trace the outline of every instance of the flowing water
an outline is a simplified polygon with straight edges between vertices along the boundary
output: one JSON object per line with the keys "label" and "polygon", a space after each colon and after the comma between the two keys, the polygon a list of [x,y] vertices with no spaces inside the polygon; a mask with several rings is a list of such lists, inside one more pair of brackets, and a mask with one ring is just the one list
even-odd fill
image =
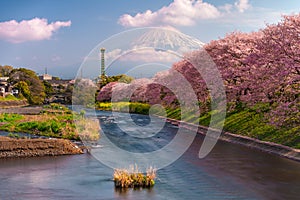
{"label": "flowing water", "polygon": [[[158,170],[158,178],[154,187],[150,189],[131,189],[123,190],[115,189],[112,179],[113,170],[100,162],[89,154],[53,157],[27,158],[0,159],[0,199],[39,199],[43,200],[58,199],[73,199],[129,199],[205,199],[209,200],[218,199],[266,199],[270,200],[283,199],[300,199],[300,163],[248,148],[242,146],[219,141],[211,153],[205,159],[198,159],[198,153],[203,137],[198,135],[188,150],[177,161],[162,169]],[[102,128],[110,140],[115,142],[122,138],[120,147],[135,152],[144,152],[157,150],[172,140],[178,128],[167,124],[162,131],[154,136],[143,140],[144,144],[139,144],[140,140],[133,139],[117,128],[117,123],[124,123],[124,119],[120,120],[111,118],[110,114],[106,112],[98,112],[102,124]],[[141,115],[132,115],[133,119],[141,125],[149,123],[149,117]]]}

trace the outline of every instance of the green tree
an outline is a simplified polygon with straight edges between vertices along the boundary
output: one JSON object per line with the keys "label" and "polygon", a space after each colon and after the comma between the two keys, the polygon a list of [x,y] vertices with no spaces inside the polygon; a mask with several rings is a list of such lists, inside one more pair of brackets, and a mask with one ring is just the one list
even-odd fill
{"label": "green tree", "polygon": [[111,82],[118,82],[127,83],[127,84],[131,83],[132,80],[134,80],[134,78],[130,76],[123,74],[119,74],[121,75],[109,76],[101,76],[101,79],[99,83],[100,83],[100,88],[104,87],[106,85]]}
{"label": "green tree", "polygon": [[9,76],[10,73],[13,69],[13,67],[8,65],[1,66],[0,64],[0,77],[3,76],[1,77],[8,76]]}
{"label": "green tree", "polygon": [[46,97],[48,97],[49,98],[52,94],[54,91],[52,86],[48,81],[44,80],[43,83],[45,90]]}
{"label": "green tree", "polygon": [[[20,69],[13,69],[10,73],[9,77],[9,82],[19,88],[23,96],[27,99],[30,104],[42,104],[44,101],[46,95],[45,94],[45,88],[42,82],[37,76],[34,71],[28,69],[22,68],[18,68]],[[27,90],[28,87],[29,93]]]}
{"label": "green tree", "polygon": [[87,106],[94,105],[95,103],[95,96],[97,89],[98,89],[96,85],[92,80],[86,79],[77,79],[73,88],[72,103],[75,105],[82,105]]}
{"label": "green tree", "polygon": [[133,77],[123,74],[116,76],[118,78],[118,82],[127,83],[127,84],[131,83],[134,79]]}
{"label": "green tree", "polygon": [[24,81],[21,81],[17,83],[16,82],[15,86],[20,92],[20,94],[21,96],[26,98],[27,99],[31,98],[31,92],[30,92],[28,84]]}
{"label": "green tree", "polygon": [[67,103],[71,104],[72,102],[72,97],[74,86],[73,84],[68,84],[68,85],[64,94],[65,94],[66,98],[66,103]]}

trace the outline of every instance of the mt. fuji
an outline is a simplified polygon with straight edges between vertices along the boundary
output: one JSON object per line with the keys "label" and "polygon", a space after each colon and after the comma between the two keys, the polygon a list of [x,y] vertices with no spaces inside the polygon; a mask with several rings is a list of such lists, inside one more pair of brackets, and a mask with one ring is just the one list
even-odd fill
{"label": "mt. fuji", "polygon": [[151,47],[155,49],[168,50],[174,51],[178,53],[184,53],[188,51],[198,50],[198,49],[203,47],[204,43],[196,39],[182,33],[181,32],[168,29],[164,28],[153,28],[141,35],[140,37],[133,41],[134,42],[130,45],[134,48]]}
{"label": "mt. fuji", "polygon": [[99,73],[100,49],[105,47],[105,59],[106,73],[110,75],[117,74],[128,74],[134,77],[147,77],[151,76],[157,72],[163,70],[165,70],[171,67],[173,63],[177,62],[182,59],[185,54],[197,50],[202,49],[204,45],[201,41],[173,29],[156,27],[151,27],[149,28],[143,28],[128,30],[113,36],[96,46],[82,65],[85,69],[85,73],[89,73],[92,76]]}

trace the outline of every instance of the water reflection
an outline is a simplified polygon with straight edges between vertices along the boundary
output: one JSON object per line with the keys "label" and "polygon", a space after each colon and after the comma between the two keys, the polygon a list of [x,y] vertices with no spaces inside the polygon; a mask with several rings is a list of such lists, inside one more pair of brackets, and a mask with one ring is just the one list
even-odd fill
{"label": "water reflection", "polygon": [[[203,138],[198,135],[186,153],[171,165],[158,171],[158,178],[154,187],[149,189],[116,189],[112,180],[113,170],[105,166],[88,154],[70,156],[8,159],[0,159],[0,199],[54,199],[90,200],[99,199],[128,199],[132,200],[139,199],[205,199],[209,200],[218,199],[253,199],[264,200],[299,199],[300,193],[300,163],[237,145],[219,141],[209,156],[204,159],[198,159],[199,148]],[[160,138],[153,136],[146,146],[149,150],[161,147],[169,142],[176,132],[176,128],[168,124]],[[137,147],[123,137],[123,146],[129,149]],[[121,135],[116,129],[111,135]]]}
{"label": "water reflection", "polygon": [[114,198],[117,199],[156,199],[157,197],[155,194],[155,190],[152,188],[114,188]]}

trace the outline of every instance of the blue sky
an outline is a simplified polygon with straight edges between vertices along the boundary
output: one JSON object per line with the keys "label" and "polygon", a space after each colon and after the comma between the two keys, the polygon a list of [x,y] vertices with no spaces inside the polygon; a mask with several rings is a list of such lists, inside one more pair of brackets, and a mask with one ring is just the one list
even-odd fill
{"label": "blue sky", "polygon": [[246,32],[255,31],[264,27],[264,23],[274,23],[279,21],[282,14],[299,13],[300,1],[296,0],[279,1],[271,0],[209,0],[197,1],[179,0],[173,1],[169,0],[151,1],[129,0],[117,0],[111,1],[89,0],[85,1],[81,0],[22,0],[2,0],[0,4],[0,65],[11,65],[15,67],[28,67],[42,74],[47,66],[49,73],[67,78],[71,78],[89,52],[99,43],[117,33],[134,28],[152,26],[173,27],[204,42],[224,37],[226,33],[239,30]]}

